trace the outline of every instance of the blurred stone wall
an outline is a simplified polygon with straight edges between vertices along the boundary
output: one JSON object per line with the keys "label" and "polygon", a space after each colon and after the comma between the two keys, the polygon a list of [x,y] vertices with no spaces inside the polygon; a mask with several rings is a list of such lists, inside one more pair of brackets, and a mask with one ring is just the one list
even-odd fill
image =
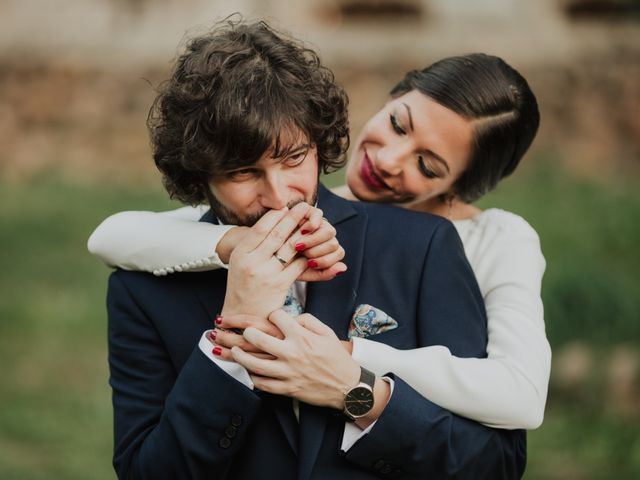
{"label": "blurred stone wall", "polygon": [[[582,8],[595,3],[576,0],[486,0],[478,3],[461,0],[303,0],[293,4],[286,0],[23,0],[0,0],[0,145],[0,171],[16,178],[61,165],[79,175],[118,174],[126,164],[128,171],[149,172],[149,155],[144,120],[154,94],[153,87],[164,77],[185,36],[206,30],[212,22],[237,10],[250,19],[265,18],[315,47],[350,93],[353,131],[383,103],[387,91],[407,69],[420,67],[448,55],[478,51],[500,55],[526,75],[539,97],[543,120],[536,149],[556,154],[573,168],[588,172],[597,169],[635,169],[640,158],[640,28],[637,12]],[[636,5],[640,2],[617,0],[618,5]]]}

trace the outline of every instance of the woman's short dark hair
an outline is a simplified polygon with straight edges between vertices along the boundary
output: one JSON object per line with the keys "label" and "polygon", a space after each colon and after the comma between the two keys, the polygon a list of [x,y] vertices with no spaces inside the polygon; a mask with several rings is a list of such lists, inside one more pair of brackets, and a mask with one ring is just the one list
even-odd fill
{"label": "woman's short dark hair", "polygon": [[391,97],[397,97],[414,90],[418,90],[443,106],[472,121],[474,129],[474,143],[469,165],[454,185],[455,193],[463,202],[471,203],[495,187],[499,180],[512,173],[531,144],[537,132],[540,118],[536,99],[527,82],[519,73],[500,58],[484,54],[471,54],[443,59],[422,70],[410,71],[391,91]]}
{"label": "woman's short dark hair", "polygon": [[276,31],[264,22],[247,24],[237,19],[226,19],[207,34],[189,40],[185,52],[177,60],[170,78],[162,87],[150,111],[147,123],[150,133],[154,161],[163,175],[163,182],[171,197],[193,205],[205,202],[207,198],[207,182],[224,171],[254,164],[268,150],[273,158],[284,157],[293,146],[290,131],[301,133],[317,148],[320,169],[326,173],[342,168],[349,141],[347,108],[348,100],[342,88],[336,85],[333,73],[322,65],[316,53],[290,37]]}

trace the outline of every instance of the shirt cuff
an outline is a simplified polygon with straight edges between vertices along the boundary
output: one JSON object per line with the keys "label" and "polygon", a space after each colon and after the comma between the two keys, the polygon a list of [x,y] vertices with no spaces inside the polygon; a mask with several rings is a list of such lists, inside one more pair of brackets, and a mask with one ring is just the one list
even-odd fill
{"label": "shirt cuff", "polygon": [[[370,432],[377,422],[377,419],[366,428],[367,429],[361,430],[354,422],[345,422],[345,426],[342,440],[341,449],[343,452],[347,452],[358,440]],[[389,377],[382,377],[390,386],[390,391],[389,402],[394,389],[394,381]]]}
{"label": "shirt cuff", "polygon": [[203,334],[199,342],[199,348],[207,357],[230,376],[252,390],[255,388],[247,370],[242,366],[236,362],[223,360],[216,356],[212,352],[213,347],[207,337],[212,330],[206,330]]}
{"label": "shirt cuff", "polygon": [[[216,251],[217,246],[222,238],[235,225],[215,225],[215,227],[207,224],[206,237],[203,236],[201,227],[205,227],[205,224],[198,222],[194,222],[190,230],[197,233],[190,236],[190,252],[201,256],[194,260],[183,259],[180,263],[166,264],[162,267],[153,270],[152,273],[157,276],[164,276],[176,272],[195,272],[211,270],[219,268],[228,269],[228,265],[222,261]],[[175,241],[183,241],[181,237]]]}

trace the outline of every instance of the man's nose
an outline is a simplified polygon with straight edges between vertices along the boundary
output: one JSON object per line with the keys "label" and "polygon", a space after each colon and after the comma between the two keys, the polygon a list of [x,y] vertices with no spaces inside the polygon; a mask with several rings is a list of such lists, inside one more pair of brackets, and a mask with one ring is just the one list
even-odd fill
{"label": "man's nose", "polygon": [[263,179],[260,197],[260,202],[263,207],[270,209],[281,209],[287,206],[289,198],[288,195],[288,190],[281,176],[277,174],[265,176]]}

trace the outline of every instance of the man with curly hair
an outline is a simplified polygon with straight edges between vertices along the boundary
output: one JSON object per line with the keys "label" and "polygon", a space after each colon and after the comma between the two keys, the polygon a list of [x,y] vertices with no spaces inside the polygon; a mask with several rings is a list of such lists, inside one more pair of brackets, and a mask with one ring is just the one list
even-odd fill
{"label": "man with curly hair", "polygon": [[[458,417],[430,402],[393,374],[380,378],[358,365],[339,341],[346,338],[354,312],[375,312],[368,303],[384,306],[394,329],[377,334],[377,339],[403,349],[438,340],[462,356],[483,356],[486,342],[486,321],[480,293],[453,226],[444,220],[386,206],[350,202],[335,196],[318,183],[319,173],[341,168],[348,143],[347,100],[328,69],[322,66],[316,54],[262,22],[251,24],[229,20],[207,34],[191,40],[154,104],[148,120],[156,163],[170,196],[192,205],[208,202],[212,209],[201,220],[251,227],[233,250],[228,269],[161,276],[118,270],[110,277],[108,298],[110,383],[113,389],[115,440],[114,465],[120,478],[331,479],[376,478],[500,478],[517,469],[517,444],[512,436]],[[283,256],[293,231],[302,236],[318,205],[346,252],[345,265],[331,271],[331,281],[292,285],[308,266],[303,258]],[[243,328],[242,344],[233,348],[233,357],[222,358],[209,333],[214,320],[220,334]],[[254,359],[271,360],[269,369],[259,368]],[[454,333],[449,320],[458,317]],[[288,313],[280,309],[287,297]],[[253,388],[259,378],[262,391]]]}

